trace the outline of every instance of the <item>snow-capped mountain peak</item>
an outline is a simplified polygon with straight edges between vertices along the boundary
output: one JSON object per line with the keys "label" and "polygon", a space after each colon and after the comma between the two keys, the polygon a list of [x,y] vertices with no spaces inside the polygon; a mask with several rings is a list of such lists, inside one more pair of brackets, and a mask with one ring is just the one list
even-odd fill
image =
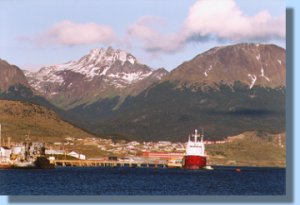
{"label": "snow-capped mountain peak", "polygon": [[62,83],[62,79],[61,78],[62,72],[70,71],[79,74],[83,75],[86,80],[93,80],[94,77],[107,76],[107,77],[112,76],[122,76],[126,75],[135,76],[137,77],[131,78],[125,77],[124,80],[128,79],[128,83],[131,83],[133,81],[150,75],[153,70],[145,66],[142,70],[135,67],[140,67],[136,58],[132,55],[124,51],[118,49],[116,50],[110,47],[106,49],[100,48],[93,49],[86,55],[81,58],[77,61],[72,61],[62,64],[45,67],[41,68],[38,72],[34,73],[27,73],[26,75],[29,77],[35,78],[36,80],[47,81]]}
{"label": "snow-capped mountain peak", "polygon": [[108,49],[99,48],[101,49],[96,48],[91,50],[88,55],[85,56],[80,59],[80,62],[91,63],[95,64],[96,65],[100,63],[109,65],[115,63],[116,61],[120,61],[123,66],[125,62],[130,62],[128,63],[134,64],[137,62],[136,58],[130,54],[124,51],[120,50],[119,49],[115,50],[111,47],[106,48]]}
{"label": "snow-capped mountain peak", "polygon": [[132,86],[136,83],[149,77],[153,80],[159,80],[168,73],[165,71],[159,73],[155,70],[145,65],[139,63],[133,55],[127,52],[109,47],[105,49],[100,48],[93,49],[87,54],[82,57],[78,60],[70,61],[66,63],[44,67],[37,72],[33,73],[27,72],[25,74],[31,86],[41,93],[45,95],[45,97],[51,98],[63,92],[64,93],[72,90],[85,89],[85,91],[89,89],[93,91],[93,96],[96,92],[98,93],[108,89],[115,89],[120,90]]}

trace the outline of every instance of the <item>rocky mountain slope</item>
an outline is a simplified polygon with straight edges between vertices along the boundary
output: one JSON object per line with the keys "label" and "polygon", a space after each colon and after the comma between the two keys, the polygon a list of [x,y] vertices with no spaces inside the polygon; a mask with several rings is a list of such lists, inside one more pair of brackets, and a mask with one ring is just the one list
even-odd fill
{"label": "rocky mountain slope", "polygon": [[129,53],[121,50],[115,50],[110,47],[106,49],[94,49],[77,61],[73,61],[63,64],[41,68],[37,73],[25,72],[31,86],[41,94],[56,105],[66,109],[68,109],[77,105],[89,103],[102,99],[117,96],[125,96],[139,93],[152,84],[160,79],[167,74],[167,71],[163,69],[154,70],[147,66],[139,63],[135,57]]}
{"label": "rocky mountain slope", "polygon": [[0,91],[6,91],[9,87],[17,84],[21,84],[25,86],[30,87],[28,83],[26,78],[23,73],[17,66],[9,64],[9,63],[5,61],[0,59]]}
{"label": "rocky mountain slope", "polygon": [[213,48],[203,53],[198,55],[191,60],[185,62],[172,71],[164,80],[181,84],[202,86],[202,88],[207,87],[216,87],[221,84],[232,85],[237,81],[248,86],[250,89],[254,86],[268,87],[270,88],[285,87],[285,74],[286,72],[285,67],[286,65],[285,50],[275,45],[251,44],[244,44],[235,45]]}

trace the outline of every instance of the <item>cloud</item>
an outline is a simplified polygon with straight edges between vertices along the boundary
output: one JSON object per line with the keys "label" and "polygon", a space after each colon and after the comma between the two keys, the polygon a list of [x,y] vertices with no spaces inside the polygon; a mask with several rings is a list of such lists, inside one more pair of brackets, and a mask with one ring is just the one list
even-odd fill
{"label": "cloud", "polygon": [[281,39],[285,38],[285,16],[277,17],[272,17],[268,11],[264,10],[253,16],[248,16],[243,13],[234,0],[220,0],[216,1],[206,0],[198,0],[190,9],[187,17],[184,23],[183,29],[185,32],[183,33],[188,39],[194,36],[225,40],[234,41],[256,41],[267,40],[276,38]]}
{"label": "cloud", "polygon": [[55,24],[51,27],[44,33],[38,36],[36,40],[39,45],[54,44],[65,45],[69,46],[80,45],[100,43],[107,44],[114,42],[116,38],[111,27],[104,25],[99,25],[95,23],[90,23],[80,24],[71,22],[71,21],[66,20]]}
{"label": "cloud", "polygon": [[248,41],[265,42],[274,39],[285,39],[285,16],[274,17],[266,10],[261,11],[253,16],[246,15],[238,6],[234,0],[220,0],[216,1],[208,0],[197,0],[190,8],[186,18],[179,27],[178,32],[164,34],[158,30],[162,23],[157,17],[143,17],[133,24],[129,26],[126,41],[129,42],[139,41],[135,44],[140,46],[148,52],[157,52],[172,53],[177,52],[184,48],[189,42],[227,41],[234,42],[250,42]]}
{"label": "cloud", "polygon": [[[265,42],[275,39],[285,39],[285,16],[272,16],[267,10],[263,10],[252,16],[246,15],[238,6],[234,0],[197,0],[190,8],[185,19],[179,24],[177,30],[171,32],[167,32],[168,26],[166,22],[158,17],[150,16],[143,16],[127,27],[126,35],[121,38],[117,38],[113,30],[110,26],[93,23],[75,23],[67,20],[59,22],[51,26],[49,29],[32,40],[36,42],[40,45],[48,45],[54,44],[70,46],[91,44],[116,45],[129,48],[136,47],[152,54],[167,53],[174,53],[184,49],[187,44],[197,42],[203,42],[216,41],[236,43],[241,42]],[[18,40],[23,41],[31,40],[30,38],[23,37]]]}
{"label": "cloud", "polygon": [[137,22],[130,25],[127,30],[127,35],[125,39],[126,44],[130,46],[138,46],[149,52],[156,52],[160,51],[167,52],[173,52],[180,49],[182,45],[179,42],[181,41],[180,37],[175,34],[177,33],[172,33],[164,34],[160,31],[162,27],[166,26],[165,22],[161,19],[156,17],[150,16],[141,17]]}

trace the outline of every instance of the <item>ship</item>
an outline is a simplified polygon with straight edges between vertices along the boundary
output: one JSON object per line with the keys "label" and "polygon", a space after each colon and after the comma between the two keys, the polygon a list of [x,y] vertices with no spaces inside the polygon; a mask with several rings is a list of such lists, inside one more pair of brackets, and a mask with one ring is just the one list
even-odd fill
{"label": "ship", "polygon": [[202,133],[201,136],[198,134],[198,130],[196,128],[195,133],[196,134],[193,134],[191,138],[189,135],[189,139],[186,146],[186,152],[183,158],[182,165],[183,168],[186,169],[193,169],[191,170],[204,169],[206,166],[206,161],[205,146],[203,140],[204,135]]}
{"label": "ship", "polygon": [[43,156],[40,156],[35,159],[36,160],[22,161],[16,162],[13,164],[13,168],[16,169],[54,169],[55,167],[55,165],[50,163],[50,162],[47,158]]}
{"label": "ship", "polygon": [[49,162],[51,161],[44,156],[39,156],[39,158],[38,156],[34,162],[35,168],[40,169],[54,169],[55,167],[55,165]]}

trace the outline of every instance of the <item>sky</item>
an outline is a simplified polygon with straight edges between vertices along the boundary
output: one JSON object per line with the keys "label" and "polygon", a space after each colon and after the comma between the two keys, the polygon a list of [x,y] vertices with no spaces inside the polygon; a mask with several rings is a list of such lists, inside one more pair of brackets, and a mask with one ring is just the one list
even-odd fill
{"label": "sky", "polygon": [[217,46],[233,44],[244,42],[263,43],[273,43],[285,48],[285,0],[279,0],[138,0],[53,0],[49,1],[29,0],[0,0],[0,58],[23,69],[32,70],[37,70],[44,66],[63,63],[73,60],[77,60],[88,53],[93,48],[106,48],[110,46],[116,49],[124,50],[134,55],[140,63],[146,64],[155,69],[163,67],[170,71],[182,63],[209,49]]}

